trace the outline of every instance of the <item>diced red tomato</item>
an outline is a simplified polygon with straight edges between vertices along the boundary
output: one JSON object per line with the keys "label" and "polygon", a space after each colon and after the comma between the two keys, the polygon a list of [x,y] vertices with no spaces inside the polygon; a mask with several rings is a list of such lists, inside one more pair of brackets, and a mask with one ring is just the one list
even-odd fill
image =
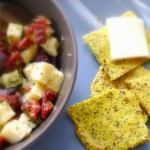
{"label": "diced red tomato", "polygon": [[11,46],[8,51],[10,52],[8,53],[10,53],[14,52],[18,50],[18,41],[14,42],[13,42]]}
{"label": "diced red tomato", "polygon": [[10,57],[6,63],[5,62],[5,67],[7,71],[12,71],[22,64],[24,63],[23,59],[19,51],[15,51]]}
{"label": "diced red tomato", "polygon": [[45,93],[46,97],[49,101],[53,102],[56,96],[56,93],[55,92],[51,90],[47,90]]}
{"label": "diced red tomato", "polygon": [[25,90],[26,93],[29,93],[31,91],[31,87],[26,87]]}
{"label": "diced red tomato", "polygon": [[38,24],[41,24],[46,26],[48,24],[48,20],[44,17],[39,17],[35,19],[34,18],[34,22]]}
{"label": "diced red tomato", "polygon": [[28,36],[32,34],[33,34],[33,28],[32,24],[25,27],[25,35]]}
{"label": "diced red tomato", "polygon": [[34,24],[34,30],[35,42],[38,44],[43,44],[41,43],[45,42],[46,38],[46,29],[45,25],[38,24]]}
{"label": "diced red tomato", "polygon": [[51,111],[53,107],[53,105],[50,101],[44,102],[43,100],[42,105],[42,110],[41,115],[41,119],[46,119],[48,115]]}
{"label": "diced red tomato", "polygon": [[0,137],[0,149],[4,147],[6,143],[5,139],[1,136]]}
{"label": "diced red tomato", "polygon": [[31,101],[27,101],[23,103],[21,107],[21,110],[24,111],[30,112],[31,110],[31,105],[32,105]]}
{"label": "diced red tomato", "polygon": [[[42,102],[42,106],[41,119],[46,119],[48,115],[52,109],[53,108],[53,104],[51,103],[47,97],[46,92],[43,93]],[[50,94],[50,91],[49,92]]]}
{"label": "diced red tomato", "polygon": [[24,49],[33,44],[33,43],[29,38],[25,37],[18,43],[18,48],[20,49]]}
{"label": "diced red tomato", "polygon": [[30,37],[31,34],[33,34],[35,38],[35,42],[38,44],[40,44],[44,42],[45,42],[46,38],[46,31],[48,23],[48,20],[44,17],[37,17],[39,18],[33,20],[35,21],[30,25],[25,28],[25,35],[28,37]]}
{"label": "diced red tomato", "polygon": [[22,108],[21,106],[22,111],[27,111],[29,114],[31,118],[36,119],[40,116],[41,110],[41,106],[39,102],[37,101],[31,100],[33,101],[27,101],[23,103]]}
{"label": "diced red tomato", "polygon": [[41,110],[41,106],[39,102],[35,101],[34,102],[32,105],[30,113],[29,112],[30,116],[34,119],[37,119],[39,117]]}
{"label": "diced red tomato", "polygon": [[33,101],[28,101],[24,102],[21,108],[22,111],[25,111],[29,113],[30,117],[34,118],[32,119],[37,119],[39,117],[42,119],[46,119],[48,115],[51,111],[53,107],[53,105],[47,98],[45,93],[43,93],[42,101],[41,104],[37,101],[31,100]]}
{"label": "diced red tomato", "polygon": [[45,92],[44,92],[42,96],[42,101],[46,102],[44,103],[48,102],[48,99]]}

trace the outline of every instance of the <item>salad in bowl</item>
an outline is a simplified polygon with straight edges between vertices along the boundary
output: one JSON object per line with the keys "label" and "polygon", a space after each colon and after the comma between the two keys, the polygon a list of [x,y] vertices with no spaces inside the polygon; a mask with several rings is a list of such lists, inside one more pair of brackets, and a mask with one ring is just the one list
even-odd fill
{"label": "salad in bowl", "polygon": [[58,40],[54,35],[54,30],[49,19],[43,16],[39,16],[32,20],[30,24],[26,25],[11,23],[7,24],[3,23],[0,27],[0,148],[2,148],[8,144],[14,144],[20,141],[29,136],[33,129],[44,120],[46,119],[51,112],[55,103],[56,98],[61,86],[64,79],[64,75],[62,71],[57,68],[56,63],[56,58],[59,53],[58,49],[60,44]]}

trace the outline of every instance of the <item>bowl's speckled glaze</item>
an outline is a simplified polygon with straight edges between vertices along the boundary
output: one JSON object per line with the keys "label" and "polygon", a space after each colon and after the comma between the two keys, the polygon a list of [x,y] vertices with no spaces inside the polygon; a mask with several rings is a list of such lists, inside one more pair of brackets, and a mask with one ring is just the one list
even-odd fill
{"label": "bowl's speckled glaze", "polygon": [[59,66],[62,70],[65,76],[63,84],[59,93],[57,101],[52,112],[48,118],[40,125],[33,131],[30,137],[14,145],[12,145],[6,148],[8,150],[19,150],[24,149],[28,146],[29,146],[44,134],[48,128],[50,128],[56,119],[61,113],[66,105],[72,91],[75,82],[77,71],[77,54],[77,49],[75,37],[73,31],[69,22],[66,16],[61,8],[58,3],[54,0],[23,0],[19,1],[19,0],[15,2],[17,3],[26,9],[30,13],[34,16],[40,15],[44,15],[51,19],[53,22],[56,28],[59,37],[62,44],[61,45],[61,52],[58,58]]}

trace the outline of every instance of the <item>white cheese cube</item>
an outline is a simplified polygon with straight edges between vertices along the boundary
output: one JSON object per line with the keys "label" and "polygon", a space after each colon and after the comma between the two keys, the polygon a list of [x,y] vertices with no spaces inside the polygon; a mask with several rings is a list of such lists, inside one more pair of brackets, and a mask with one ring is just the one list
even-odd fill
{"label": "white cheese cube", "polygon": [[3,84],[4,84],[6,88],[15,87],[21,84],[22,82],[22,77],[18,70],[17,69],[12,72],[8,73],[4,73],[2,76]]}
{"label": "white cheese cube", "polygon": [[6,141],[11,144],[12,144],[16,143],[20,141],[25,137],[31,132],[31,128],[29,128],[25,125],[24,124],[20,124],[18,120],[14,120],[9,122],[4,126],[4,127],[1,132],[1,136],[3,136]]}
{"label": "white cheese cube", "polygon": [[24,73],[28,80],[30,79],[30,76],[33,70],[34,66],[36,63],[30,63],[32,64],[28,64],[23,70]]}
{"label": "white cheese cube", "polygon": [[38,83],[36,83],[32,88],[28,94],[26,95],[24,100],[26,101],[31,100],[37,100],[37,101],[41,99],[44,91],[46,90],[46,86],[44,86]]}
{"label": "white cheese cube", "polygon": [[46,34],[47,36],[51,36],[54,32],[54,31],[51,27],[47,27],[49,28],[46,28]]}
{"label": "white cheese cube", "polygon": [[36,54],[37,49],[37,45],[31,45],[30,47],[21,52],[21,55],[25,63],[27,64],[31,61],[32,61]]}
{"label": "white cheese cube", "polygon": [[51,76],[52,73],[55,67],[52,65],[48,63],[44,62],[36,62],[38,63],[34,63],[34,67],[30,75],[30,76],[29,80],[33,83],[38,83],[36,82],[43,84],[47,84],[48,81]]}
{"label": "white cheese cube", "polygon": [[18,142],[21,141],[21,140],[29,135],[34,127],[37,125],[33,123],[26,114],[23,113],[20,117],[19,120],[14,120],[9,122],[5,125],[1,131],[1,136],[4,137],[4,138],[8,143],[13,144]]}
{"label": "white cheese cube", "polygon": [[10,106],[7,101],[3,100],[5,101],[0,102],[0,126],[1,126],[8,122],[11,118],[15,116],[15,113]]}
{"label": "white cheese cube", "polygon": [[10,43],[13,42],[20,40],[21,37],[23,32],[23,26],[19,24],[9,23],[7,31],[7,36]]}
{"label": "white cheese cube", "polygon": [[112,60],[116,60],[132,58],[146,57],[149,58],[150,56],[150,54],[146,38],[144,27],[144,23],[142,19],[135,17],[113,17],[107,19],[106,22],[108,29],[108,34],[110,45],[110,50],[111,58]]}
{"label": "white cheese cube", "polygon": [[64,78],[64,74],[60,71],[56,69],[55,69],[52,74],[51,78],[50,79],[48,82],[47,87],[57,93],[59,91],[62,84]]}
{"label": "white cheese cube", "polygon": [[24,89],[28,87],[32,88],[34,85],[28,80],[24,78],[22,80],[22,88],[24,88]]}
{"label": "white cheese cube", "polygon": [[30,128],[32,129],[36,127],[37,124],[34,122],[32,120],[26,113],[22,113],[19,119],[19,123],[20,121],[21,123],[26,125]]}
{"label": "white cheese cube", "polygon": [[50,55],[55,56],[59,55],[58,54],[57,50],[58,51],[59,44],[57,39],[53,37],[51,37],[46,40],[46,41],[47,42],[41,45],[42,47],[45,51],[46,52]]}

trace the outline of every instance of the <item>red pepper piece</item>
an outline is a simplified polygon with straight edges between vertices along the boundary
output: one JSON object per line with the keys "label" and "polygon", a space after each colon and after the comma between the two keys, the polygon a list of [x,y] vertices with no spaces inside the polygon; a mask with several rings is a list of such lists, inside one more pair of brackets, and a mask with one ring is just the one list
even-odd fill
{"label": "red pepper piece", "polygon": [[33,27],[34,27],[34,31],[35,41],[37,44],[43,44],[41,43],[45,42],[46,38],[46,29],[45,25],[39,24],[34,24]]}
{"label": "red pepper piece", "polygon": [[31,91],[31,87],[26,87],[25,90],[26,93],[29,93]]}
{"label": "red pepper piece", "polygon": [[31,110],[31,105],[32,105],[31,101],[27,101],[23,103],[21,107],[22,112],[23,111],[27,111],[29,113]]}
{"label": "red pepper piece", "polygon": [[0,150],[2,147],[3,149],[6,143],[5,139],[1,136],[0,137]]}
{"label": "red pepper piece", "polygon": [[25,37],[18,43],[18,48],[20,49],[24,49],[33,44],[33,43],[29,38]]}
{"label": "red pepper piece", "polygon": [[33,28],[32,24],[25,27],[25,35],[28,36],[32,34],[33,34]]}
{"label": "red pepper piece", "polygon": [[42,106],[41,119],[46,119],[48,115],[51,111],[53,107],[53,104],[49,101],[46,102],[42,101]]}
{"label": "red pepper piece", "polygon": [[31,118],[36,119],[40,116],[41,110],[41,106],[39,102],[37,101],[31,100],[33,101],[28,101],[24,102],[21,108],[22,111],[27,111],[29,114]]}
{"label": "red pepper piece", "polygon": [[41,104],[40,106],[39,102],[35,101],[33,101],[30,113],[29,114],[33,119],[37,119],[39,117],[41,110]]}
{"label": "red pepper piece", "polygon": [[44,103],[48,102],[48,99],[45,92],[44,91],[42,98],[42,102],[46,102]]}
{"label": "red pepper piece", "polygon": [[52,109],[53,107],[53,105],[48,99],[45,92],[43,93],[42,102],[42,106],[41,115],[41,119],[46,119],[48,115]]}
{"label": "red pepper piece", "polygon": [[56,93],[55,92],[51,90],[47,90],[45,93],[46,97],[49,101],[53,102],[56,96]]}
{"label": "red pepper piece", "polygon": [[7,71],[12,71],[22,64],[24,63],[23,59],[19,51],[15,51],[10,57],[6,63],[5,62],[5,67]]}
{"label": "red pepper piece", "polygon": [[48,20],[44,17],[39,17],[35,19],[34,18],[34,22],[38,24],[41,24],[46,26],[48,24]]}

